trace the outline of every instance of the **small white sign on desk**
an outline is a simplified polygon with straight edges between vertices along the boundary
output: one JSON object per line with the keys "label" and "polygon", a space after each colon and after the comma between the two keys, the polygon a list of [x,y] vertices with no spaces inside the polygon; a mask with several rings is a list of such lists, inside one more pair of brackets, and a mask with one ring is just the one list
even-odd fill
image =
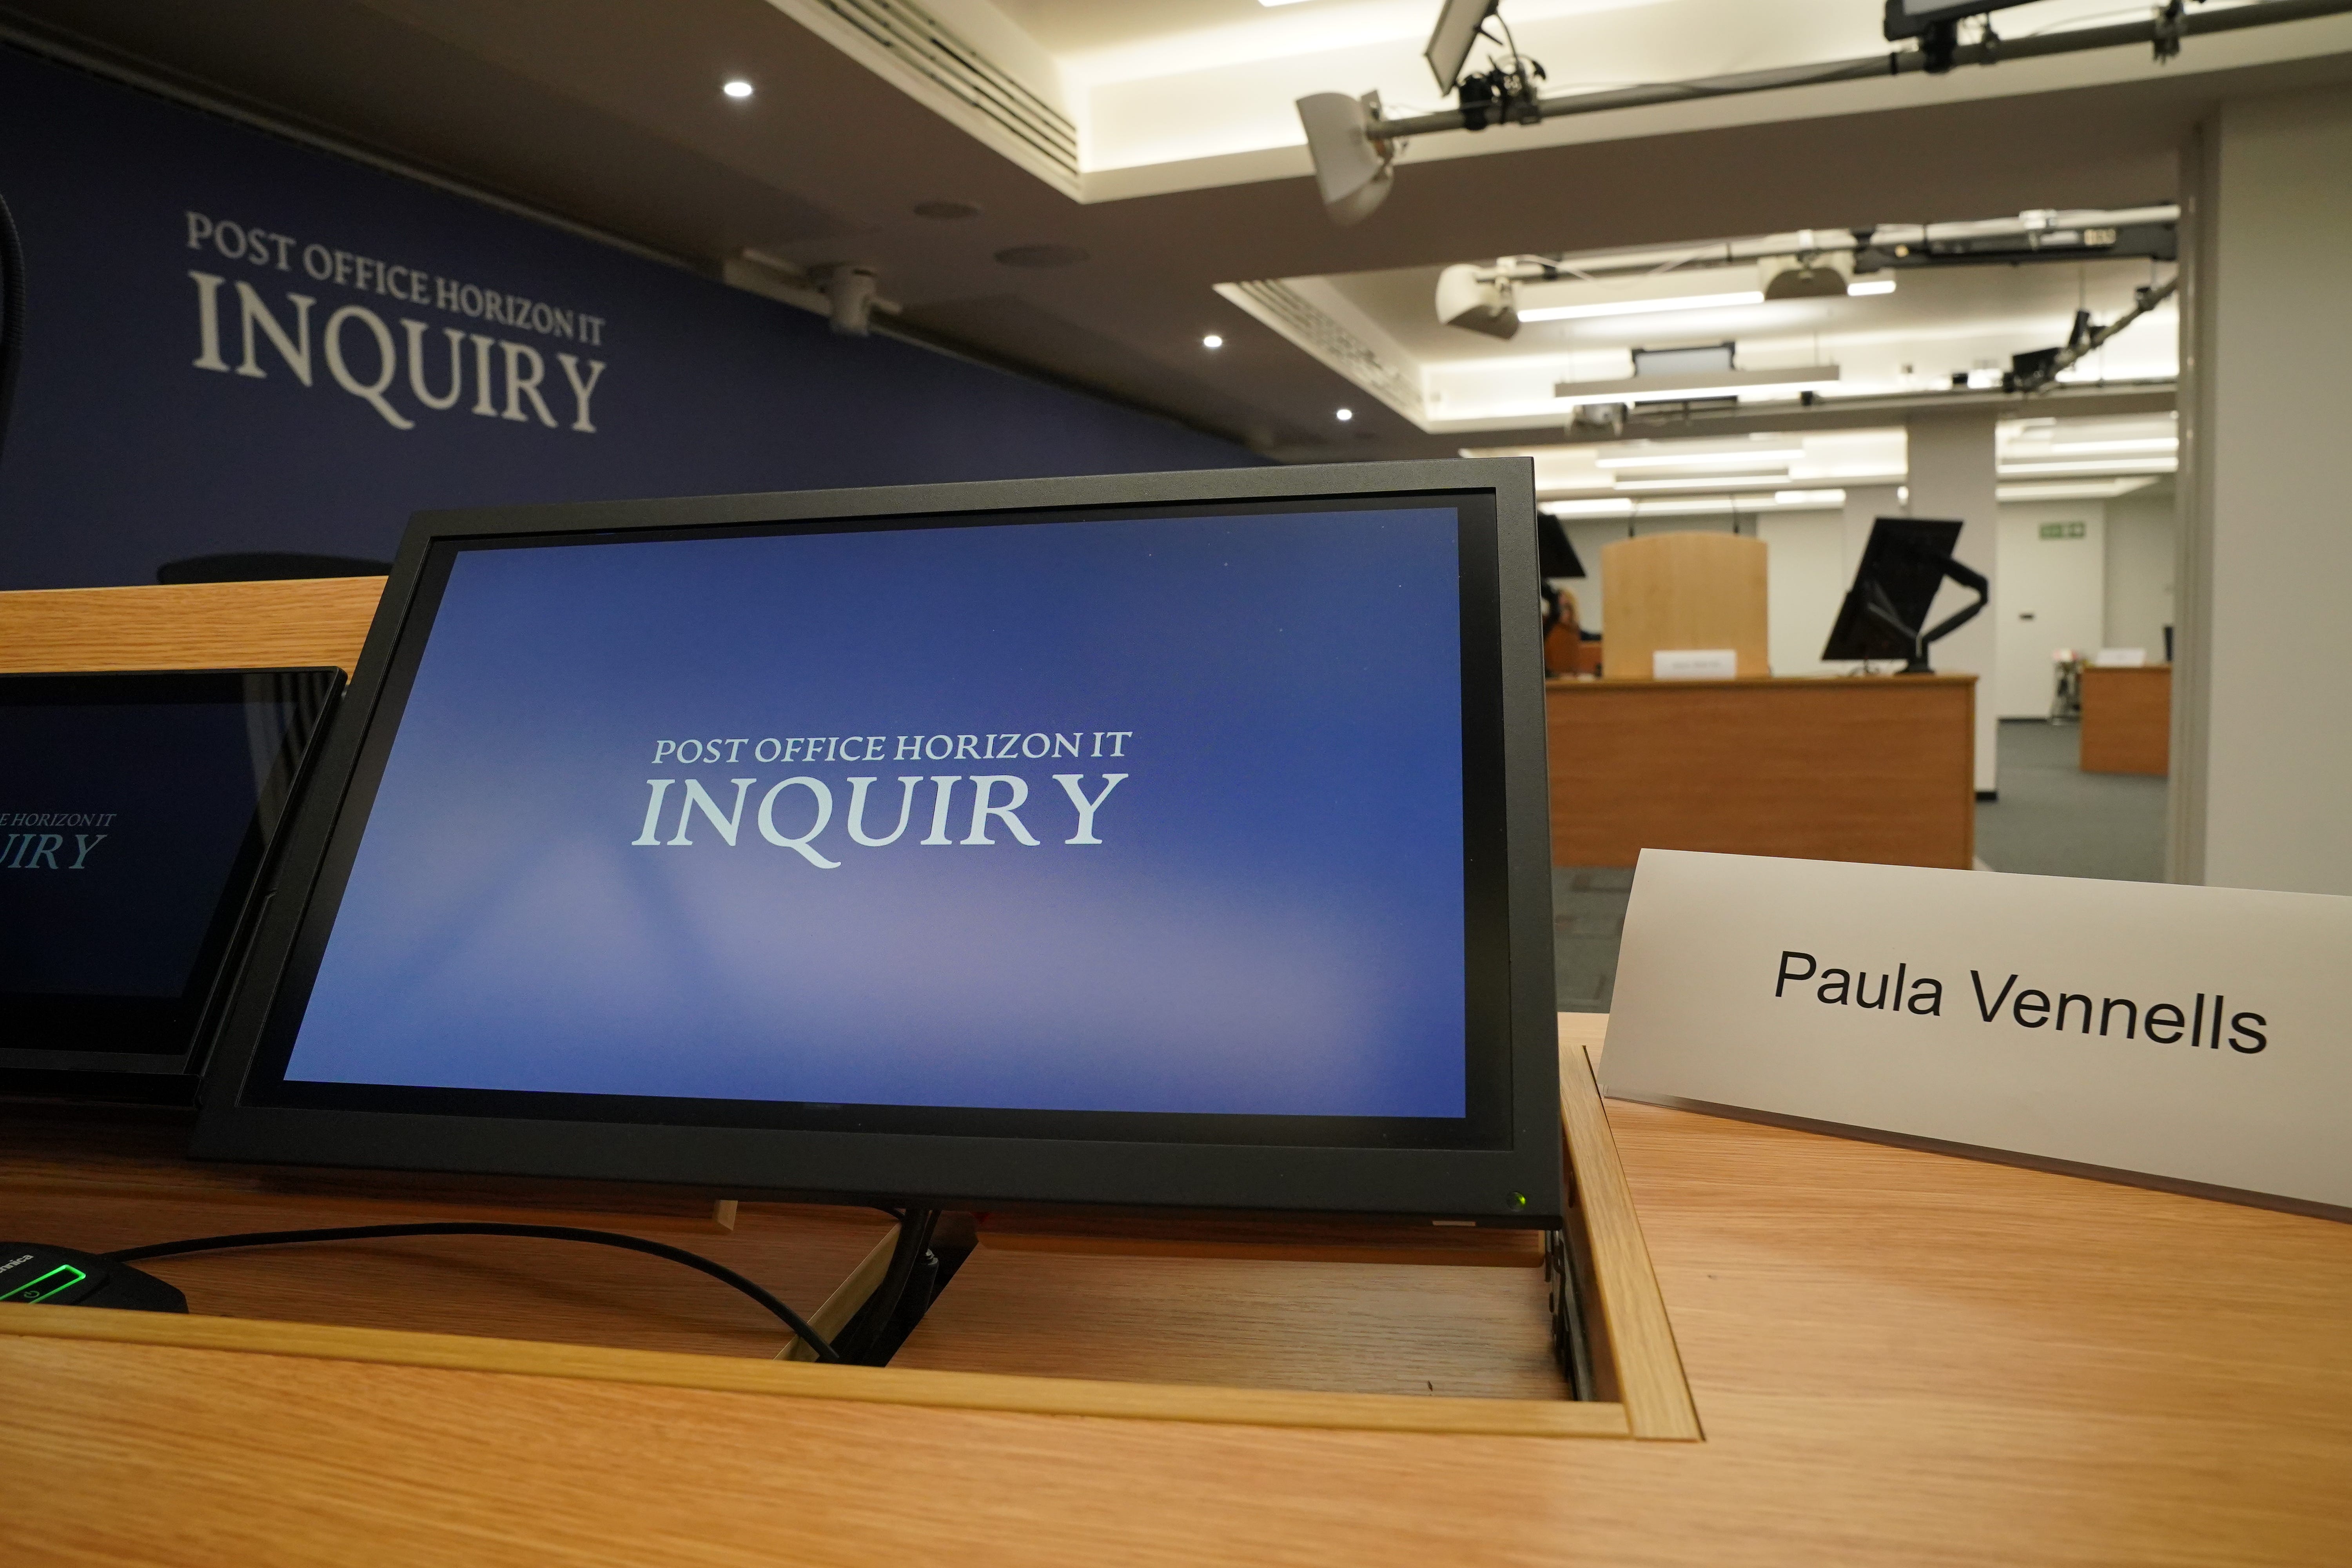
{"label": "small white sign on desk", "polygon": [[2352,1212],[2352,898],[1654,850],[1642,853],[1625,926],[1601,1080],[1610,1095],[1838,1125]]}

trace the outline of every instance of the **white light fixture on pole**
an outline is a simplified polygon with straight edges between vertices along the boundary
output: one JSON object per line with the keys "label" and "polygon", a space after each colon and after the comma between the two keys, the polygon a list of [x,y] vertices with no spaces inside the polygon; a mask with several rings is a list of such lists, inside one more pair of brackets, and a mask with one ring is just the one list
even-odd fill
{"label": "white light fixture on pole", "polygon": [[1380,114],[1379,94],[1371,91],[1360,99],[1338,93],[1318,93],[1297,100],[1297,109],[1306,133],[1321,198],[1332,221],[1345,226],[1359,223],[1378,207],[1390,193],[1395,144],[1372,133]]}

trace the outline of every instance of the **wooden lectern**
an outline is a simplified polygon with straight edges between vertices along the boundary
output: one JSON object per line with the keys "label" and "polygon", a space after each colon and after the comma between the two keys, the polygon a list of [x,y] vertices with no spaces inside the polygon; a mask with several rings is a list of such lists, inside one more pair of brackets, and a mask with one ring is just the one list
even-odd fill
{"label": "wooden lectern", "polygon": [[1606,679],[1652,680],[1654,654],[1660,650],[1732,649],[1739,678],[1769,676],[1767,545],[1759,540],[1725,533],[1677,532],[1625,540],[1609,545],[1601,552],[1608,655],[1603,672]]}

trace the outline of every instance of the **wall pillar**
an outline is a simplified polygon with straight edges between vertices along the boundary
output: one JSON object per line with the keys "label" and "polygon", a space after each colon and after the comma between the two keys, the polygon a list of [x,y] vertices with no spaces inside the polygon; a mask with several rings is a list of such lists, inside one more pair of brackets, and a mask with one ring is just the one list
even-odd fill
{"label": "wall pillar", "polygon": [[2352,92],[2339,89],[2226,103],[2199,132],[2185,159],[2182,455],[2169,876],[2176,881],[2352,895],[2352,302],[2345,260],[2351,253]]}
{"label": "wall pillar", "polygon": [[[1994,409],[1915,413],[1908,421],[1908,514],[1920,519],[1959,520],[1964,524],[1954,556],[1992,581],[1995,598],[1975,619],[1934,647],[1929,657],[1938,673],[1972,673],[1979,677],[1976,699],[1975,784],[1980,798],[1998,789],[1997,627],[1999,529]],[[1937,596],[1930,619],[1938,620],[1971,601],[1973,595],[1948,582]]]}

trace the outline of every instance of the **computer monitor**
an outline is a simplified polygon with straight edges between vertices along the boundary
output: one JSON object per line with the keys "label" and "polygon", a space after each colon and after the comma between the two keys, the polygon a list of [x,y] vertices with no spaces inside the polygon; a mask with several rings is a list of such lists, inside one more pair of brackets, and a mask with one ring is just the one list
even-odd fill
{"label": "computer monitor", "polygon": [[[1904,660],[1906,673],[1929,673],[1927,648],[1981,612],[1990,592],[1987,579],[1951,557],[1964,524],[1957,521],[1878,517],[1822,657],[1824,661]],[[1936,596],[1947,577],[1976,592],[1978,600],[1931,628],[1926,623]]]}
{"label": "computer monitor", "polygon": [[0,677],[0,1089],[137,1099],[190,1098],[195,1062],[247,914],[249,899],[322,720],[342,684],[341,670],[304,669],[14,675]]}
{"label": "computer monitor", "polygon": [[317,788],[306,796],[205,1098],[196,1153],[254,1160],[663,1182],[733,1194],[989,1208],[1015,1203],[1445,1217],[1546,1226],[1562,1215],[1542,700],[1532,471],[1523,460],[1232,470],[426,514],[411,525]]}
{"label": "computer monitor", "polygon": [[1547,512],[1538,514],[1539,576],[1547,580],[1585,578],[1587,573],[1559,517]]}

